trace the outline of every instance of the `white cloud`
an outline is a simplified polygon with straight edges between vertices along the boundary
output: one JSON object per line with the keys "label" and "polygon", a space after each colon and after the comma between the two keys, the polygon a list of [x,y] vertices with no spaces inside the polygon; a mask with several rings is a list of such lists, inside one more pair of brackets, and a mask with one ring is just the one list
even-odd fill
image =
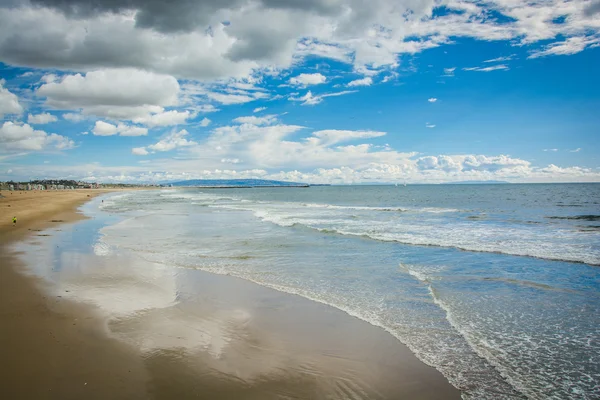
{"label": "white cloud", "polygon": [[[203,82],[187,82],[182,85],[182,96],[184,104],[191,104],[193,109],[193,104],[204,102],[216,102],[225,105],[243,104],[261,99],[268,99],[270,95],[265,89],[256,86],[257,81],[251,77],[247,79],[232,79],[224,81],[214,82],[209,83]],[[207,112],[218,111],[212,105],[207,104],[196,110],[197,112]]]}
{"label": "white cloud", "polygon": [[99,136],[109,136],[116,135],[118,132],[117,126],[101,121],[97,121],[92,131],[94,135]]}
{"label": "white cloud", "polygon": [[309,74],[303,73],[295,77],[290,78],[289,83],[292,85],[305,87],[311,85],[316,85],[325,83],[328,79],[320,73],[315,73]]}
{"label": "white cloud", "polygon": [[237,104],[242,104],[254,101],[257,99],[249,95],[243,94],[231,94],[212,92],[207,95],[210,99],[222,104],[226,105]]}
{"label": "white cloud", "polygon": [[354,80],[348,83],[347,86],[350,87],[364,86],[368,86],[372,85],[373,81],[371,77],[365,77],[365,78]]}
{"label": "white cloud", "polygon": [[4,87],[5,81],[4,79],[0,79],[0,118],[8,114],[20,114],[23,112],[23,108],[20,104],[17,96]]}
{"label": "white cloud", "polygon": [[[409,182],[435,183],[470,180],[504,180],[512,182],[587,182],[600,181],[600,171],[583,167],[534,166],[528,161],[503,155],[496,156],[476,155],[445,155],[418,157],[415,153],[398,153],[390,149],[383,151],[371,151],[362,145],[327,149],[310,143],[292,142],[282,139],[299,128],[291,129],[283,126],[257,127],[241,125],[234,129],[227,127],[199,145],[185,147],[190,151],[181,160],[167,159],[148,160],[142,165],[104,167],[98,164],[86,164],[67,167],[47,165],[42,167],[16,165],[11,167],[14,179],[33,176],[81,178],[94,176],[94,180],[112,182],[160,182],[187,179],[212,179],[255,178],[285,180],[302,182],[344,184],[364,182],[396,182],[403,179]],[[262,151],[266,159],[246,160],[237,156],[245,146],[255,146]],[[284,170],[277,164],[289,156],[293,162]],[[308,162],[301,169],[293,164],[301,157],[307,158]],[[347,160],[345,166],[327,166],[341,159]],[[235,164],[235,169],[223,168],[223,164]],[[224,145],[220,150],[210,147],[218,144]],[[265,167],[257,167],[258,161],[264,161]],[[198,154],[197,161],[189,158]],[[278,144],[276,137],[281,138]]]}
{"label": "white cloud", "polygon": [[426,128],[434,128],[437,126],[434,124],[426,123]]}
{"label": "white cloud", "polygon": [[577,149],[570,150],[570,152],[580,152],[581,150],[581,148],[577,148]]}
{"label": "white cloud", "polygon": [[600,36],[593,37],[579,36],[568,38],[564,41],[552,43],[545,46],[543,50],[534,51],[528,58],[536,58],[554,55],[570,55],[578,53],[582,51],[587,47],[596,46],[600,44]]}
{"label": "white cloud", "polygon": [[[322,130],[313,132],[313,137],[317,139],[312,143],[319,143],[317,144],[328,146],[342,142],[359,139],[373,138],[380,137],[386,135],[386,132],[370,131],[361,131],[339,130]],[[309,141],[314,138],[308,138]]]}
{"label": "white cloud", "polygon": [[150,153],[143,147],[139,147],[137,148],[133,148],[132,150],[132,154],[137,155],[147,155]]}
{"label": "white cloud", "polygon": [[444,68],[444,72],[443,76],[449,77],[453,77],[456,75],[454,75],[456,68],[457,67],[452,67],[448,68]]}
{"label": "white cloud", "polygon": [[171,132],[163,136],[157,143],[144,147],[132,148],[132,154],[139,155],[145,155],[156,152],[165,152],[180,148],[188,147],[197,145],[197,143],[187,139],[189,132],[184,129],[179,131],[174,130]]}
{"label": "white cloud", "polygon": [[389,75],[387,75],[383,78],[382,83],[386,83],[397,79],[399,75],[400,74],[398,74],[394,72]]}
{"label": "white cloud", "polygon": [[240,163],[240,160],[238,159],[233,159],[223,158],[225,159],[221,159],[222,164],[223,163],[236,164]]}
{"label": "white cloud", "polygon": [[496,66],[484,67],[475,67],[463,68],[464,71],[488,72],[500,70],[509,70],[509,67],[505,65],[494,65]]}
{"label": "white cloud", "polygon": [[[365,67],[374,70],[390,69],[398,65],[398,55],[411,54],[452,42],[452,38],[469,38],[487,41],[506,41],[513,45],[527,45],[548,40],[552,49],[557,41],[583,38],[583,43],[569,46],[569,50],[553,50],[544,55],[567,54],[587,48],[597,39],[600,25],[589,1],[556,0],[525,2],[502,0],[491,2],[474,2],[470,0],[455,0],[447,2],[404,0],[356,0],[347,2],[335,0],[314,0],[302,2],[264,0],[253,2],[242,0],[212,1],[170,1],[168,11],[152,2],[132,1],[95,2],[93,7],[81,0],[68,1],[36,0],[34,6],[24,0],[19,7],[4,7],[0,9],[0,58],[8,64],[66,70],[90,70],[102,68],[135,68],[175,76],[182,79],[212,80],[249,77],[257,71],[270,71],[286,69],[306,57],[317,55],[353,65],[355,71]],[[439,5],[456,12],[435,13]],[[552,21],[562,16],[564,20],[560,25]],[[499,22],[493,15],[503,15],[503,21]]]}
{"label": "white cloud", "polygon": [[145,125],[152,128],[154,127],[167,126],[179,125],[187,123],[188,120],[195,118],[197,114],[189,111],[181,111],[173,110],[165,111],[157,108],[156,113],[151,112],[143,116],[130,118],[132,122]]}
{"label": "white cloud", "polygon": [[103,69],[82,74],[68,75],[41,85],[36,92],[39,96],[46,97],[48,105],[63,109],[73,109],[100,106],[129,107],[141,107],[150,105],[159,106],[173,106],[178,104],[179,85],[176,79],[172,76],[147,72],[135,69]]}
{"label": "white cloud", "polygon": [[254,109],[253,112],[254,113],[262,112],[263,111],[267,109],[267,107],[258,107]]}
{"label": "white cloud", "polygon": [[57,117],[49,113],[42,113],[40,114],[35,115],[29,114],[28,117],[28,123],[33,124],[47,124],[49,123],[58,121]]}
{"label": "white cloud", "polygon": [[63,150],[71,149],[75,146],[74,142],[66,137],[52,133],[49,134],[41,130],[36,130],[27,124],[18,124],[8,121],[0,127],[0,151],[5,152],[22,150],[23,151]]}
{"label": "white cloud", "polygon": [[199,105],[190,105],[189,108],[194,111],[198,113],[211,113],[220,111],[221,110],[217,108],[210,104],[203,104]]}
{"label": "white cloud", "polygon": [[543,149],[544,152],[558,152],[558,149],[554,148],[550,148],[552,149]]}
{"label": "white cloud", "polygon": [[92,129],[92,133],[96,136],[111,136],[115,135],[126,136],[142,136],[147,135],[148,131],[147,128],[136,126],[130,126],[125,124],[121,124],[115,125],[102,121],[96,121],[94,128]]}
{"label": "white cloud", "polygon": [[210,125],[211,124],[211,120],[205,117],[206,118],[203,118],[200,122],[200,126],[202,127],[206,127]]}
{"label": "white cloud", "polygon": [[85,118],[83,115],[76,113],[64,113],[62,116],[63,119],[70,121],[75,123],[78,122],[85,120]]}
{"label": "white cloud", "polygon": [[233,122],[241,124],[264,125],[269,125],[275,123],[277,120],[276,115],[267,115],[260,117],[252,116],[248,116],[238,117],[233,120]]}
{"label": "white cloud", "polygon": [[484,62],[486,63],[503,62],[513,60],[513,59],[515,56],[516,55],[511,55],[509,56],[497,57],[497,58],[485,60]]}
{"label": "white cloud", "polygon": [[302,102],[302,105],[315,105],[321,103],[325,98],[330,97],[335,97],[353,93],[357,92],[354,90],[349,91],[344,91],[331,93],[327,93],[319,95],[313,95],[311,91],[308,91],[305,95],[298,98],[296,97],[290,97],[289,100],[292,101],[298,101]]}
{"label": "white cloud", "polygon": [[150,150],[163,152],[166,151],[170,151],[177,148],[191,146],[196,144],[196,142],[185,139],[189,134],[185,129],[180,131],[174,131],[164,136],[160,141],[155,144],[148,146]]}
{"label": "white cloud", "polygon": [[54,75],[50,78],[45,75],[44,82],[36,91],[37,96],[45,97],[47,106],[63,110],[81,110],[81,114],[72,112],[63,114],[63,118],[75,122],[79,122],[87,116],[94,116],[119,121],[130,121],[152,127],[176,125],[186,123],[188,119],[194,118],[197,114],[190,111],[166,110],[165,107],[179,106],[181,93],[179,83],[172,76],[147,72],[135,69],[103,69],[81,74],[68,75],[61,77]]}
{"label": "white cloud", "polygon": [[430,98],[429,97],[428,102],[433,103],[437,102],[438,99],[436,98]]}
{"label": "white cloud", "polygon": [[147,135],[148,131],[148,129],[143,127],[133,126],[129,126],[122,124],[120,124],[117,126],[119,133],[120,136],[142,136]]}

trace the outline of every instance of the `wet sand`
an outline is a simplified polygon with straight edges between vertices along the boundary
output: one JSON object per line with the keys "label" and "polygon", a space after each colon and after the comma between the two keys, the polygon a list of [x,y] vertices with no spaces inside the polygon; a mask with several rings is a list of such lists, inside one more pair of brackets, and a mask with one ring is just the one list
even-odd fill
{"label": "wet sand", "polygon": [[[97,226],[90,221],[61,224],[51,220],[72,222],[82,217],[74,209],[88,199],[85,194],[53,201],[51,193],[39,204],[37,218],[31,213],[19,220],[20,228],[0,224],[0,240],[12,249],[16,240],[25,241],[16,247],[25,254],[12,254],[5,247],[0,255],[0,341],[3,345],[0,379],[0,398],[115,398],[294,399],[459,399],[459,393],[434,369],[420,362],[407,348],[386,332],[333,308],[295,296],[278,292],[240,279],[193,270],[171,268],[153,264],[127,253],[95,254],[93,248]],[[0,210],[9,203],[16,212],[18,200],[0,199]],[[53,204],[51,211],[41,211],[42,204]],[[37,225],[22,222],[34,220]]]}
{"label": "wet sand", "polygon": [[[0,199],[0,346],[0,399],[74,399],[78,398],[103,399],[145,399],[147,375],[142,359],[133,349],[104,335],[102,320],[94,318],[90,307],[65,300],[61,297],[49,296],[43,291],[47,284],[40,279],[23,274],[23,265],[7,250],[7,246],[30,235],[38,234],[43,229],[63,223],[71,223],[81,219],[82,215],[76,212],[77,206],[106,191],[83,191],[45,192],[1,192],[5,197]],[[12,226],[12,216],[17,216],[17,227]]]}

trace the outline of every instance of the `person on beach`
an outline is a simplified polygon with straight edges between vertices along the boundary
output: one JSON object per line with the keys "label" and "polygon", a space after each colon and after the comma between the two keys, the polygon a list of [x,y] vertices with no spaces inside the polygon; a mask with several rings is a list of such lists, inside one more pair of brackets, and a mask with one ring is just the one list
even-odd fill
{"label": "person on beach", "polygon": [[13,226],[16,226],[17,220],[16,216],[14,216],[12,220],[13,224]]}

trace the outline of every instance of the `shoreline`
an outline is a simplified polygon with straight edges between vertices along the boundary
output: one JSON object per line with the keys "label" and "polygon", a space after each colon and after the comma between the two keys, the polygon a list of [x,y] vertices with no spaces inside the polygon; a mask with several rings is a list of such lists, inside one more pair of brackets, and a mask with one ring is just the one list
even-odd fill
{"label": "shoreline", "polygon": [[[119,190],[105,190],[93,194],[87,191],[77,198],[62,201],[60,207],[39,211],[13,231],[0,230],[0,258],[2,265],[0,272],[0,318],[9,328],[0,332],[0,341],[11,344],[5,357],[1,374],[0,394],[9,397],[56,398],[170,398],[176,393],[180,397],[206,389],[214,395],[225,396],[208,398],[272,398],[258,395],[246,385],[230,384],[226,387],[218,387],[206,380],[193,384],[174,375],[173,368],[191,379],[190,372],[168,357],[147,357],[134,347],[105,334],[105,322],[93,308],[83,303],[50,296],[44,286],[49,285],[40,278],[27,274],[14,256],[6,252],[6,245],[19,241],[41,229],[58,224],[68,224],[86,218],[77,212],[77,208],[98,195]],[[379,354],[390,353],[402,358],[403,363],[396,360],[385,360],[387,364],[408,364],[394,366],[412,377],[403,389],[413,394],[411,398],[460,398],[459,391],[450,386],[439,372],[418,360],[410,350],[387,332],[332,307],[297,296],[278,292],[277,296],[269,292],[274,290],[241,279],[204,273],[193,275],[214,282],[225,292],[241,290],[253,293],[251,298],[274,297],[291,308],[299,310],[291,313],[311,322],[309,339],[319,337],[321,329],[332,329],[330,335],[335,336],[338,328],[326,327],[332,323],[329,319],[358,333],[353,343],[373,347],[373,353]],[[291,348],[299,349],[298,345],[304,341],[305,351],[317,346],[294,331],[288,332],[281,321],[284,316],[270,309],[257,317],[265,319],[258,327],[262,330],[263,325],[273,325],[268,334],[282,330]],[[281,381],[275,380],[256,390],[271,390],[283,384],[287,390],[303,391],[294,379]],[[432,386],[416,397],[411,385],[419,387]],[[169,376],[191,392],[180,389],[161,375]],[[203,368],[214,363],[213,359],[203,357]],[[0,199],[0,208],[11,198]],[[288,349],[278,349],[287,357]],[[267,335],[263,333],[257,340],[263,340]],[[325,347],[319,351],[326,352],[331,350]],[[423,382],[413,382],[420,376]],[[238,359],[241,367],[245,363]],[[314,392],[317,399],[321,394]],[[394,398],[378,396],[373,398]]]}

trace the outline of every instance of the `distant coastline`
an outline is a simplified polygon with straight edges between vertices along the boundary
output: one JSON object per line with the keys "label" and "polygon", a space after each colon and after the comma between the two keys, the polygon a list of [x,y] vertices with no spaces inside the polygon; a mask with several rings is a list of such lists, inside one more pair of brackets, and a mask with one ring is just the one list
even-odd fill
{"label": "distant coastline", "polygon": [[241,179],[237,180],[190,180],[175,182],[167,184],[163,184],[164,187],[186,187],[220,189],[247,188],[271,188],[275,187],[296,188],[307,188],[312,186],[306,183],[302,183],[270,180],[248,179]]}

